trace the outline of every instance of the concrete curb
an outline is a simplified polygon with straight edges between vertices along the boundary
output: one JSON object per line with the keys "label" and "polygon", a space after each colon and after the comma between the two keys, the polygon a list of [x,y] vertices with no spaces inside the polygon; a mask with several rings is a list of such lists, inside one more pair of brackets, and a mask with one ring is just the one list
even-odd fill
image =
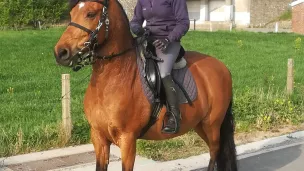
{"label": "concrete curb", "polygon": [[[304,131],[298,131],[300,132],[296,132],[288,134],[259,141],[246,144],[242,145],[236,147],[237,155],[238,160],[260,154],[279,149],[285,148],[303,143],[302,141],[301,143],[297,142],[283,147],[278,147],[270,149],[264,149],[267,147],[274,147],[279,144],[293,140],[304,140]],[[209,153],[206,153],[201,155],[189,157],[190,158],[181,159],[159,163],[154,167],[154,170],[161,171],[188,169],[187,170],[193,169],[197,169],[201,168],[208,167],[209,162],[210,158]],[[150,171],[149,169],[145,169],[145,171]],[[257,152],[255,151],[260,151],[258,150],[262,150],[261,152]],[[255,152],[257,153],[252,153]]]}
{"label": "concrete curb", "polygon": [[6,166],[9,165],[17,164],[35,161],[40,160],[45,160],[53,158],[66,156],[76,154],[89,152],[94,151],[93,145],[91,144],[86,144],[88,145],[84,145],[73,147],[69,147],[65,148],[57,149],[46,151],[38,152],[26,154],[14,156],[6,158],[0,158],[0,165]]}
{"label": "concrete curb", "polygon": [[282,135],[283,136],[274,137],[259,141],[246,144],[238,146],[237,148],[237,152],[239,156],[240,155],[254,151],[260,150],[268,146],[274,146],[282,143],[288,141],[298,139],[303,139],[304,137],[304,131],[299,131],[293,133]]}
{"label": "concrete curb", "polygon": [[255,152],[244,154],[238,156],[238,160],[243,159],[254,156],[263,154],[268,152],[280,150],[286,148],[295,146],[303,144],[303,142],[296,142],[298,143],[294,143],[287,145],[285,145],[277,147],[269,148],[257,151],[258,152]]}
{"label": "concrete curb", "polygon": [[[208,166],[209,160],[209,153],[205,153],[197,156],[193,156],[188,158],[164,162],[159,162],[148,159],[138,156],[136,157],[135,170],[143,170],[147,171],[154,170],[173,170],[179,168],[184,169],[188,168],[195,169],[204,167]],[[83,145],[74,147],[70,147],[59,149],[28,154],[15,156],[6,158],[0,158],[0,165],[5,166],[40,160],[44,160],[52,158],[66,156],[74,154],[84,153],[94,151],[93,144]],[[304,139],[304,131],[301,131],[288,134],[259,141],[237,146],[238,159],[250,157],[250,153],[261,150],[269,146],[275,146],[279,144],[293,140]],[[119,147],[112,145],[111,148],[111,154],[120,158],[121,158],[120,151]],[[116,164],[111,163],[112,167],[117,168]],[[117,163],[121,166],[120,161],[114,163]],[[88,164],[85,165],[87,168]]]}
{"label": "concrete curb", "polygon": [[0,166],[0,171],[14,171],[6,167],[1,168]]}
{"label": "concrete curb", "polygon": [[[94,148],[92,144],[85,144],[87,145],[82,145],[73,147],[69,147],[65,148],[57,149],[46,151],[32,153],[15,156],[4,158],[0,158],[0,166],[5,166],[30,162],[41,160],[45,160],[54,158],[58,157],[62,157],[71,155],[89,152],[93,152]],[[111,150],[111,154],[119,158],[121,158],[120,148],[114,145],[111,145],[110,150]],[[136,160],[143,163],[152,163],[155,161],[148,159],[144,158],[140,156],[136,156]]]}

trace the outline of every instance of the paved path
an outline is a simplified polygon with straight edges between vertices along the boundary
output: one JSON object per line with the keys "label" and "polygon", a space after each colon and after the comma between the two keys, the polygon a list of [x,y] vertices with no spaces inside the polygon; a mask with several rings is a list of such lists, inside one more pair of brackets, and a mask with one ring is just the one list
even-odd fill
{"label": "paved path", "polygon": [[[244,158],[239,160],[239,171],[302,171],[304,167],[304,140],[290,145],[285,145],[282,147],[275,147],[267,150],[263,152],[258,151],[254,153],[248,153]],[[69,170],[74,171],[90,171],[95,170],[95,165],[94,152],[85,153],[77,154],[69,156],[53,158],[52,159],[25,163],[8,166],[7,168],[16,171],[28,171],[32,170],[39,171],[47,170],[58,171],[65,171]],[[142,162],[138,162],[137,165],[136,170],[143,170],[147,171],[158,170],[165,170],[163,166],[161,169],[152,168],[159,163],[150,162],[146,162],[146,167]],[[109,169],[111,171],[121,170],[121,163],[120,159],[116,156],[111,156],[111,163]],[[206,171],[206,168],[192,169],[183,169],[182,167],[175,169],[168,169],[171,171]]]}
{"label": "paved path", "polygon": [[[304,131],[299,132],[282,136],[268,139],[243,145],[237,147],[238,157],[239,171],[304,171]],[[92,145],[85,145],[83,146],[60,149],[32,154],[22,155],[0,160],[0,171],[43,171],[47,170],[52,171],[90,171],[95,170],[95,156]],[[134,171],[205,171],[209,160],[209,154],[203,154],[198,156],[194,156],[186,159],[181,159],[173,161],[163,162],[159,162],[143,158],[144,157],[137,156]],[[117,171],[121,170],[121,161],[119,148],[115,146],[111,146],[111,153],[109,171]],[[3,163],[1,168],[1,160]]]}
{"label": "paved path", "polygon": [[253,171],[303,171],[304,169],[304,142],[303,144],[285,148],[286,149],[281,149],[279,150],[266,153],[255,156],[240,160],[240,171],[244,171],[248,170]]}
{"label": "paved path", "polygon": [[[297,143],[290,146],[281,148],[282,147],[277,147],[273,149],[269,149],[268,148],[269,152],[255,152],[255,154],[247,154],[247,155],[252,155],[254,156],[244,158],[239,160],[239,171],[304,171],[304,140],[303,142]],[[75,171],[91,171],[95,169],[94,162],[93,164],[83,165],[61,169],[58,170],[62,171],[70,170]],[[140,170],[151,171],[166,170],[163,166],[162,168],[152,167],[157,165],[157,163],[153,164],[149,164],[146,166],[138,167],[134,170],[142,171]],[[168,169],[168,171],[206,171],[206,168],[194,169],[184,169],[182,167],[171,170],[173,169]],[[121,170],[120,161],[110,164],[109,170],[112,171]]]}
{"label": "paved path", "polygon": [[[11,165],[6,168],[8,168],[14,171],[39,171],[52,170],[62,168],[67,168],[84,164],[92,163],[95,162],[95,154],[92,150],[92,152],[83,153],[53,158],[44,160],[34,161],[17,164]],[[112,155],[110,157],[110,162],[115,162],[121,160],[117,157]]]}
{"label": "paved path", "polygon": [[[254,156],[239,160],[239,171],[303,171],[304,169],[304,142],[302,142],[302,144],[297,145],[265,153],[256,155]],[[207,168],[203,168],[199,169],[191,170],[192,171],[205,171],[206,169]]]}

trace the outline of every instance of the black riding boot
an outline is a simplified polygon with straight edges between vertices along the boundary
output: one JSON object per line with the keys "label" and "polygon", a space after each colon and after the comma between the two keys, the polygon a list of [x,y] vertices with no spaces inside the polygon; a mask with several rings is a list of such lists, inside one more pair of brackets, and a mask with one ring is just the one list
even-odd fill
{"label": "black riding boot", "polygon": [[166,96],[167,104],[167,111],[166,115],[168,118],[167,122],[164,126],[162,130],[163,133],[174,134],[178,132],[179,131],[181,116],[180,112],[179,107],[177,96],[175,88],[175,85],[170,74],[164,78],[162,80]]}

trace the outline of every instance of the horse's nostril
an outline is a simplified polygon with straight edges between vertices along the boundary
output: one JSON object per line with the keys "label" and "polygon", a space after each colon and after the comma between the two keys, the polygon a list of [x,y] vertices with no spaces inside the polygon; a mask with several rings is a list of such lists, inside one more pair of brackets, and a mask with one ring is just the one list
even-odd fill
{"label": "horse's nostril", "polygon": [[68,59],[69,57],[69,51],[66,49],[60,49],[58,55],[59,58],[62,59]]}

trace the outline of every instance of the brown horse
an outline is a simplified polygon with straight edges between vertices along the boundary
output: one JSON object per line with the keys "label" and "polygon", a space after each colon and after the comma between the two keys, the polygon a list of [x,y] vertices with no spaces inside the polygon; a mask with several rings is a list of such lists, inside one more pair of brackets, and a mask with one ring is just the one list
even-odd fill
{"label": "brown horse", "polygon": [[[91,138],[96,154],[96,170],[107,170],[109,162],[110,146],[113,143],[121,149],[122,163],[122,169],[128,171],[133,170],[136,153],[136,142],[143,128],[149,121],[151,107],[142,89],[138,67],[136,63],[136,51],[134,47],[135,41],[130,31],[128,19],[120,3],[116,0],[71,0],[71,22],[55,47],[56,62],[61,65],[70,67],[86,59],[90,59],[93,69],[91,79],[84,98],[84,110],[91,129]],[[165,134],[161,133],[162,122],[166,108],[162,108],[158,120],[141,139],[150,140],[163,140],[173,138],[185,134],[193,128],[209,147],[210,153],[209,171],[213,171],[216,165],[219,171],[236,171],[237,167],[234,137],[234,125],[232,113],[232,79],[229,71],[224,64],[215,58],[196,52],[187,51],[184,57],[197,85],[197,98],[193,101],[193,105],[185,104],[180,105],[182,116],[181,127],[178,134]]]}

